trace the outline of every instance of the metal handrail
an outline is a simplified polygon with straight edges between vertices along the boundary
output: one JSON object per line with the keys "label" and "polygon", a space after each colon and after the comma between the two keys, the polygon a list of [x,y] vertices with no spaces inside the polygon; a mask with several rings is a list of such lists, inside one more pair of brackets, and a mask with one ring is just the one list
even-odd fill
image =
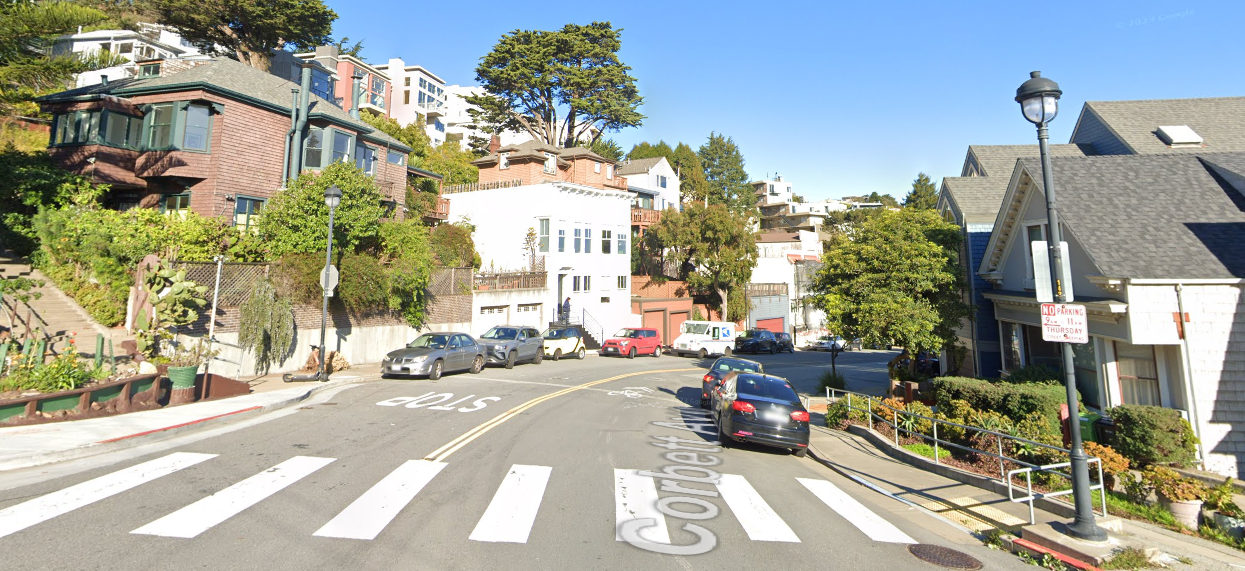
{"label": "metal handrail", "polygon": [[582,310],[582,317],[581,326],[589,330],[589,332],[597,341],[597,343],[604,343],[605,340],[603,326],[590,314],[586,310]]}
{"label": "metal handrail", "polygon": [[[1043,493],[1033,493],[1032,474],[1035,470],[1055,473],[1063,476],[1063,472],[1057,471],[1053,468],[1071,467],[1071,462],[1063,462],[1034,468],[1028,467],[1014,470],[1007,472],[1007,479],[1009,498],[1013,503],[1027,502],[1029,507],[1030,525],[1036,524],[1035,512],[1033,503],[1035,499],[1062,496],[1073,493],[1074,489]],[[1107,503],[1101,463],[1100,458],[1092,457],[1087,461],[1097,464],[1099,484],[1090,486],[1089,490],[1100,490],[1102,516],[1107,517]],[[1026,476],[1026,497],[1016,498],[1013,490],[1019,489],[1012,482],[1012,478],[1022,473]]]}
{"label": "metal handrail", "polygon": [[[1035,471],[1052,473],[1071,480],[1072,474],[1057,469],[1071,466],[1069,462],[1046,465],[1038,465],[1016,458],[1009,457],[1003,454],[1003,440],[1007,439],[1040,447],[1066,455],[1070,454],[1070,450],[980,427],[962,424],[897,409],[887,404],[879,397],[826,387],[827,404],[840,399],[836,395],[846,395],[848,411],[862,411],[867,414],[868,426],[872,431],[875,418],[892,428],[895,446],[899,448],[899,435],[902,430],[910,435],[933,441],[935,463],[941,465],[939,445],[994,457],[999,461],[1000,480],[1006,481],[1009,488],[1009,498],[1014,502],[1029,502],[1031,521],[1033,517],[1033,499],[1040,497],[1053,497],[1069,494],[1071,490],[1059,492],[1034,494],[1032,489],[1031,474]],[[938,438],[938,425],[947,425],[996,437],[997,453],[970,447]],[[906,429],[899,422],[900,414],[931,421],[932,436]],[[1024,473],[1028,481],[1026,498],[1015,498],[1012,492],[1012,476]],[[1098,463],[1099,477],[1098,484],[1089,488],[1101,490],[1103,516],[1107,514],[1100,458],[1089,458],[1090,462]],[[873,412],[874,398],[881,407],[891,410],[891,420]],[[853,396],[866,398],[866,409],[853,407]],[[1011,462],[1024,467],[1007,472],[1005,462]]]}

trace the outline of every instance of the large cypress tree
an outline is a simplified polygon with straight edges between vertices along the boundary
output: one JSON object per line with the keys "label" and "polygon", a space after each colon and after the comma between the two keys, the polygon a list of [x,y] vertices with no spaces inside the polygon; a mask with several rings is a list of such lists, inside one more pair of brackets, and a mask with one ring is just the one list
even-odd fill
{"label": "large cypress tree", "polygon": [[938,193],[929,176],[921,172],[912,184],[912,189],[906,197],[903,204],[905,208],[922,209],[936,209]]}
{"label": "large cypress tree", "polygon": [[58,35],[72,32],[80,26],[89,26],[104,21],[107,17],[105,13],[90,7],[68,2],[21,2],[0,3],[0,114],[20,113],[33,115],[38,112],[31,100],[38,96],[68,88],[75,74],[115,65],[124,60],[110,54],[96,51],[62,55],[52,55],[52,43]]}
{"label": "large cypress tree", "polygon": [[744,158],[732,138],[712,132],[706,143],[701,146],[697,154],[701,161],[707,186],[708,203],[713,204],[723,204],[735,212],[750,215],[755,211],[755,200],[744,165]]}

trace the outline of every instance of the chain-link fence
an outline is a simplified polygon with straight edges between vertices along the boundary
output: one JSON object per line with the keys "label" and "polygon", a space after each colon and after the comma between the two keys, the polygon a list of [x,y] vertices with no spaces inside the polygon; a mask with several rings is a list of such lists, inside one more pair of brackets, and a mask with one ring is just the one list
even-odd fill
{"label": "chain-link fence", "polygon": [[[256,283],[268,275],[269,264],[259,263],[227,262],[221,265],[220,287],[218,307],[234,307],[239,306],[248,299]],[[217,262],[196,262],[174,261],[170,264],[174,270],[186,270],[186,278],[208,288],[205,298],[210,303],[213,298],[216,280]]]}
{"label": "chain-link fence", "polygon": [[463,268],[440,268],[433,271],[427,291],[432,296],[470,295],[473,289],[473,280],[474,272],[472,268],[467,267]]}

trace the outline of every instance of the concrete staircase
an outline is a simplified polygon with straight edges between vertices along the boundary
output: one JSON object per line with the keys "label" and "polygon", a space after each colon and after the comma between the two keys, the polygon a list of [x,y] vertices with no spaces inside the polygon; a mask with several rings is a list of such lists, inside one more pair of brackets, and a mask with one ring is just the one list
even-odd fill
{"label": "concrete staircase", "polygon": [[25,335],[27,319],[32,327],[43,329],[51,340],[53,352],[61,352],[68,344],[68,336],[76,333],[79,352],[94,353],[94,339],[98,333],[114,340],[115,350],[120,351],[120,341],[128,337],[122,329],[112,330],[99,324],[77,303],[56,287],[54,283],[40,272],[30,267],[26,260],[19,258],[10,251],[0,251],[0,279],[23,277],[43,281],[44,285],[34,290],[42,295],[37,299],[31,299],[28,305],[6,296],[0,307],[0,327],[8,327],[11,308],[16,307],[18,316],[13,325],[14,334]]}

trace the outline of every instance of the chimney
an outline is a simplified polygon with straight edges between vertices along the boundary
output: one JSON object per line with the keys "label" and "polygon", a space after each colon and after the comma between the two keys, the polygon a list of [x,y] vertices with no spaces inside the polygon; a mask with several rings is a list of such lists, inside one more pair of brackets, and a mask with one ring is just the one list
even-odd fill
{"label": "chimney", "polygon": [[361,82],[364,77],[363,73],[356,68],[352,76],[352,96],[351,107],[349,111],[351,118],[360,119],[360,101],[362,94]]}
{"label": "chimney", "polygon": [[490,141],[488,147],[488,151],[492,154],[498,153],[501,146],[500,139],[498,135],[495,134],[491,136]]}

